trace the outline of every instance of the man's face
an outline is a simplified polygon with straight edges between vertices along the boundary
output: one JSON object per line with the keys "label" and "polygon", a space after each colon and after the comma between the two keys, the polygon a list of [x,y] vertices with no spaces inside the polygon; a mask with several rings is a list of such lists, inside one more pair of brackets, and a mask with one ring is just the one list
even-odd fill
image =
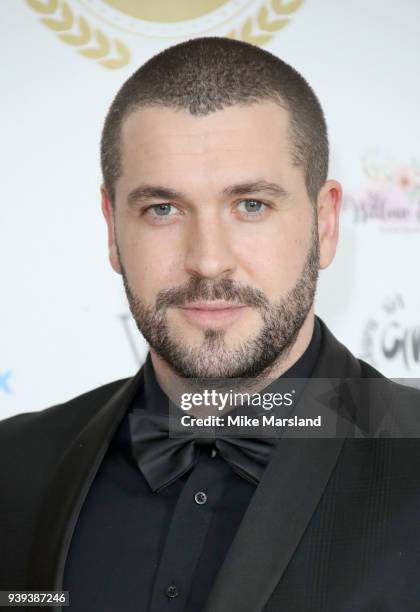
{"label": "man's face", "polygon": [[186,377],[255,377],[266,372],[290,349],[312,306],[319,266],[319,248],[317,218],[306,191],[303,170],[292,165],[288,132],[288,113],[269,101],[244,107],[235,106],[200,117],[166,108],[145,108],[130,114],[122,128],[122,175],[115,184],[115,214],[111,213],[106,193],[104,209],[108,223],[111,262],[116,271],[122,273],[131,311],[141,332],[151,346],[179,375]]}

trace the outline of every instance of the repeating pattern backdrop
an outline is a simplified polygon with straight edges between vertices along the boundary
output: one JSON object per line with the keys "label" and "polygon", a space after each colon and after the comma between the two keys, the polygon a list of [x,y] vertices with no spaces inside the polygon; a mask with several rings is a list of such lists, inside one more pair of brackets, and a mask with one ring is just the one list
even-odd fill
{"label": "repeating pattern backdrop", "polygon": [[0,6],[2,89],[1,135],[2,141],[0,227],[1,287],[0,312],[0,417],[45,408],[106,382],[135,373],[147,350],[130,317],[120,278],[112,272],[107,259],[105,226],[100,213],[99,137],[106,110],[122,82],[146,59],[168,45],[199,35],[229,35],[260,44],[294,66],[308,79],[323,103],[329,128],[331,148],[330,177],[341,181],[345,190],[339,250],[332,266],[321,274],[316,310],[337,337],[355,353],[392,378],[402,377],[415,386],[420,375],[420,45],[418,33],[420,5],[416,0],[342,0],[153,0],[4,0]]}

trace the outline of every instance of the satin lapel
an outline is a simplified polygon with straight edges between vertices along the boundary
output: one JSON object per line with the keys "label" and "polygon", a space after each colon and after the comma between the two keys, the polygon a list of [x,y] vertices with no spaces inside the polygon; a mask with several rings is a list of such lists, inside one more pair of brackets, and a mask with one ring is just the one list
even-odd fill
{"label": "satin lapel", "polygon": [[58,467],[45,499],[35,534],[28,572],[31,587],[38,589],[61,590],[64,567],[70,541],[83,503],[112,438],[128,407],[135,394],[143,382],[143,367],[135,376],[126,382],[104,405],[86,425],[65,453]]}
{"label": "satin lapel", "polygon": [[[281,578],[317,506],[338,458],[347,432],[353,426],[344,419],[339,437],[327,438],[281,438],[254,494],[216,580],[204,612],[257,612],[261,611]],[[329,378],[360,377],[360,368],[358,362],[345,347],[336,340],[320,319],[323,333],[323,342],[317,366],[312,378]],[[308,395],[304,392],[299,404],[304,404]],[[345,414],[348,406],[340,406]],[[353,406],[349,406],[347,411],[351,414]]]}

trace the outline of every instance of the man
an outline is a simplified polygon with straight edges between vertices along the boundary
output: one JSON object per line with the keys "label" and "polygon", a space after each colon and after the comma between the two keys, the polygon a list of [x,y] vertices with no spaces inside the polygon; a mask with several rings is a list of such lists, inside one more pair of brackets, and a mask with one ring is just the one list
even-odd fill
{"label": "man", "polygon": [[[318,272],[332,262],[337,244],[341,190],[339,182],[328,179],[328,136],[323,113],[313,90],[294,69],[266,51],[241,42],[220,38],[200,38],[171,47],[149,60],[121,87],[108,112],[101,139],[102,209],[107,224],[110,261],[115,271],[121,274],[133,317],[151,349],[145,364],[133,379],[118,381],[39,413],[18,415],[1,423],[2,534],[1,589],[69,590],[71,610],[251,612],[298,611],[420,611],[418,569],[420,558],[420,448],[416,439],[394,439],[366,423],[374,408],[390,405],[417,408],[420,393],[389,382],[367,364],[355,358],[313,313]],[[181,391],[194,389],[199,379],[247,385],[260,391],[288,380],[353,380],[361,383],[323,396],[323,417],[339,415],[332,432],[294,434],[281,427],[279,435],[209,436],[172,436],[171,417],[180,420],[179,404],[170,413],[170,401]],[[292,410],[313,415],[309,383],[304,385]]]}

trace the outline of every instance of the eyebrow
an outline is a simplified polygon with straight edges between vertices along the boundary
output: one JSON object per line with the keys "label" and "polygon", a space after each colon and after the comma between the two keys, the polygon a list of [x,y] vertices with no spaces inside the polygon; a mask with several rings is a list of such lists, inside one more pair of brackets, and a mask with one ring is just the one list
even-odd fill
{"label": "eyebrow", "polygon": [[232,196],[236,196],[245,195],[249,193],[259,193],[263,192],[278,197],[285,198],[289,196],[289,194],[281,185],[263,180],[255,180],[257,181],[247,182],[227,187],[222,192],[223,195]]}
{"label": "eyebrow", "polygon": [[[283,187],[275,183],[262,180],[257,180],[229,186],[225,188],[221,191],[221,195],[226,196],[242,196],[253,193],[265,193],[282,198],[286,198],[290,195]],[[187,199],[185,195],[180,192],[164,186],[156,185],[146,185],[139,185],[131,191],[127,197],[127,203],[129,207],[133,206],[142,201],[150,199],[175,200],[183,200]]]}

